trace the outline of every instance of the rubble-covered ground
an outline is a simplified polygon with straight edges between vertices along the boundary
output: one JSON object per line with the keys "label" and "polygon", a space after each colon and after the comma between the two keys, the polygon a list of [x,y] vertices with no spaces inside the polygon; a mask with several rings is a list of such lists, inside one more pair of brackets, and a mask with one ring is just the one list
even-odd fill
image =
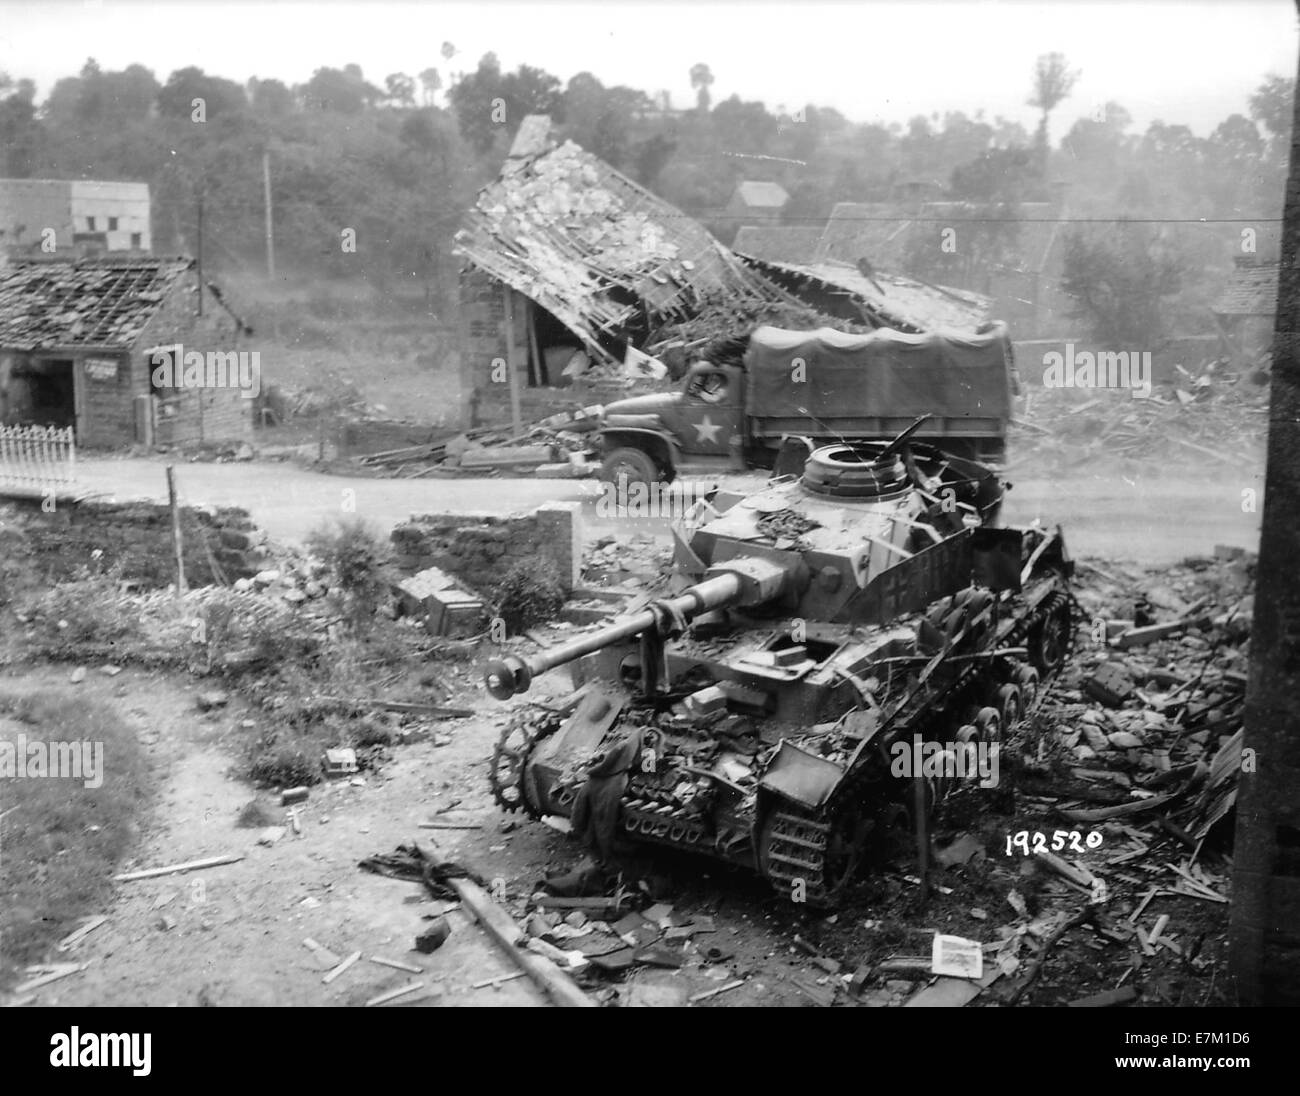
{"label": "rubble-covered ground", "polygon": [[[1081,614],[1073,659],[1008,748],[1001,788],[963,790],[946,802],[936,820],[932,892],[923,902],[911,848],[902,842],[893,859],[865,876],[844,908],[833,915],[798,908],[743,873],[705,861],[655,852],[635,865],[643,879],[639,919],[625,908],[577,912],[521,900],[514,912],[547,942],[565,951],[582,951],[589,963],[584,979],[621,1002],[646,978],[685,997],[736,982],[713,1003],[850,1005],[947,1004],[1062,1004],[1105,993],[1098,1003],[1194,1005],[1230,1001],[1223,979],[1231,862],[1231,809],[1241,755],[1239,734],[1251,609],[1252,560],[1235,550],[1151,572],[1084,562],[1075,585]],[[936,932],[970,939],[982,945],[985,975],[979,984],[929,975],[931,942]],[[538,859],[535,879],[552,864]],[[545,824],[525,823],[524,834]]]}
{"label": "rubble-covered ground", "polygon": [[[1190,1006],[1229,1000],[1224,973],[1234,779],[1243,764],[1238,734],[1251,612],[1252,560],[1228,550],[1150,571],[1102,560],[1081,562],[1075,584],[1080,613],[1073,660],[1004,754],[1002,786],[962,791],[945,803],[936,820],[930,894],[923,902],[914,857],[905,835],[833,915],[795,906],[749,874],[707,860],[656,852],[632,862],[623,881],[567,905],[543,898],[546,878],[582,865],[585,851],[551,825],[500,812],[489,796],[485,766],[506,710],[483,694],[482,661],[500,652],[489,644],[439,642],[382,614],[362,636],[346,629],[336,583],[316,558],[288,552],[272,574],[237,591],[197,591],[179,601],[169,594],[112,590],[110,577],[87,575],[50,593],[27,591],[5,608],[8,642],[0,655],[13,679],[40,689],[95,690],[99,702],[122,707],[155,766],[158,806],[127,868],[239,850],[246,858],[211,873],[218,904],[171,903],[189,880],[117,886],[106,903],[78,911],[110,919],[76,947],[92,967],[35,992],[40,1002],[362,1003],[409,977],[397,969],[362,964],[327,985],[304,937],[343,957],[356,948],[418,965],[432,988],[421,1003],[493,1003],[509,990],[476,984],[507,972],[467,920],[453,920],[453,945],[427,956],[408,951],[426,916],[441,908],[424,893],[358,871],[359,859],[428,837],[483,879],[520,924],[603,1004],[892,1006],[905,1003],[1058,1004],[1105,993],[1104,1001]],[[664,572],[663,544],[649,536],[590,545],[585,576],[591,585],[636,585]],[[980,944],[985,973],[978,982],[930,975],[930,947],[936,931]],[[326,781],[318,757],[326,746],[353,746],[362,772]],[[287,815],[279,790],[310,778],[309,798]],[[531,632],[544,643],[570,638],[585,625],[563,622]],[[538,700],[570,691],[560,671],[539,681]],[[76,926],[72,907],[51,938]],[[535,641],[525,635],[506,644],[525,652]],[[193,621],[211,626],[197,644]],[[265,824],[248,828],[249,809]]]}

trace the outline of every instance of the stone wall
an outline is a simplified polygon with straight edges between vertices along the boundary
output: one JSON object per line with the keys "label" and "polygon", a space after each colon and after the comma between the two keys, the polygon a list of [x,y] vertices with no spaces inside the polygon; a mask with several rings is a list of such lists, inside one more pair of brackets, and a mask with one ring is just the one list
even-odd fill
{"label": "stone wall", "polygon": [[[108,502],[93,500],[58,504],[53,513],[42,510],[39,501],[15,501],[0,508],[0,522],[19,524],[40,568],[52,582],[71,577],[82,568],[107,571],[120,569],[122,578],[160,588],[176,580],[169,506],[150,502]],[[253,575],[266,566],[265,534],[253,523],[245,509],[233,507],[213,509],[182,506],[181,518],[186,578],[190,587],[216,583],[213,561],[229,581]]]}
{"label": "stone wall", "polygon": [[579,502],[546,504],[531,513],[506,517],[483,515],[417,515],[391,532],[397,566],[411,574],[433,566],[448,572],[476,592],[488,596],[514,563],[543,559],[552,562],[567,594],[578,582],[581,563],[581,518]]}

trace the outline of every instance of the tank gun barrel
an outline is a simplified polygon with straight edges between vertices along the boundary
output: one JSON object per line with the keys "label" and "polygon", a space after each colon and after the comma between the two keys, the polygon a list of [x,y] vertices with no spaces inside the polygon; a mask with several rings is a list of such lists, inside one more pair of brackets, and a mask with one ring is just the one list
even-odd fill
{"label": "tank gun barrel", "polygon": [[645,609],[595,632],[526,658],[510,655],[492,662],[485,671],[484,683],[491,695],[498,700],[505,700],[526,691],[535,677],[547,671],[651,630],[661,636],[675,635],[700,614],[736,605],[754,605],[770,600],[783,592],[791,582],[791,572],[762,559],[742,558],[713,567],[703,580],[673,597],[653,601]]}

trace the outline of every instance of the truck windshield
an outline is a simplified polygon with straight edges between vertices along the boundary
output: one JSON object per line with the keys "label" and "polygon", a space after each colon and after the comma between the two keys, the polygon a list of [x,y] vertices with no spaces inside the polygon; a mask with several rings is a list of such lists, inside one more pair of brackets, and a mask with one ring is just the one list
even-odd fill
{"label": "truck windshield", "polygon": [[724,400],[727,390],[727,379],[724,373],[718,372],[700,373],[692,378],[688,385],[687,394],[690,398],[710,403],[719,403]]}

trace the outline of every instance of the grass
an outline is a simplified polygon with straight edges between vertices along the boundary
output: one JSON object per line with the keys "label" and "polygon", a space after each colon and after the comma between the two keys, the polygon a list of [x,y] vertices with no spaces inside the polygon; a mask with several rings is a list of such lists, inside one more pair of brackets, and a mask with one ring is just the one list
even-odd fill
{"label": "grass", "polygon": [[102,784],[94,789],[75,779],[35,778],[0,779],[0,897],[0,987],[22,980],[18,969],[43,958],[52,943],[76,928],[80,918],[99,912],[112,891],[111,876],[136,839],[140,814],[147,808],[151,796],[147,760],[131,729],[109,707],[64,690],[24,695],[0,694],[0,739],[16,742],[20,734],[33,741],[89,741],[103,744]]}

